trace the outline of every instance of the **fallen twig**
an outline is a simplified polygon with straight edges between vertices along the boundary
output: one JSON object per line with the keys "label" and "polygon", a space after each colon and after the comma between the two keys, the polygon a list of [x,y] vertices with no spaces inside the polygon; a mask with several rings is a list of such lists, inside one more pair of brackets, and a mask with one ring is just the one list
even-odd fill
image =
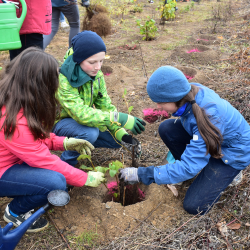
{"label": "fallen twig", "polygon": [[71,250],[72,250],[69,245],[67,241],[63,235],[60,231],[52,217],[49,213],[47,213],[50,219],[54,225],[57,231],[60,235],[67,245],[67,247]]}

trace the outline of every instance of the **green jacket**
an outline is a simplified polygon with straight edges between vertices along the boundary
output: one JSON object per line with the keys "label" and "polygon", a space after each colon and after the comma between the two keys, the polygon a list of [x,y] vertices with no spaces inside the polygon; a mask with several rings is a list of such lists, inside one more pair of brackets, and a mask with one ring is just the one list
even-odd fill
{"label": "green jacket", "polygon": [[92,127],[96,127],[103,132],[108,129],[116,137],[119,129],[119,135],[116,139],[121,140],[121,135],[128,134],[125,130],[116,124],[110,121],[110,112],[117,111],[116,107],[112,105],[111,100],[107,93],[105,81],[102,71],[99,71],[96,77],[89,77],[85,72],[80,69],[80,66],[75,64],[73,60],[73,51],[71,47],[67,52],[64,59],[66,59],[61,69],[61,73],[59,75],[59,87],[56,93],[56,97],[60,104],[61,105],[59,118],[56,120],[56,124],[60,120],[67,117],[71,117],[80,124]]}

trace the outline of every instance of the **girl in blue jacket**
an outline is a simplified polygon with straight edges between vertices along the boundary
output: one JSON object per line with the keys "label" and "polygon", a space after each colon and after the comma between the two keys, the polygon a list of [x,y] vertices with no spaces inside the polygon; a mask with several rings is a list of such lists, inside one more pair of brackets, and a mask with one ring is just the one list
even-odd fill
{"label": "girl in blue jacket", "polygon": [[214,203],[218,201],[222,193],[240,172],[250,164],[250,126],[241,114],[229,103],[212,90],[200,84],[196,83],[190,84],[183,73],[174,67],[168,66],[164,66],[157,69],[150,78],[147,85],[147,91],[149,96],[153,102],[157,103],[157,107],[166,111],[179,118],[166,120],[159,125],[159,134],[161,138],[166,145],[176,161],[162,166],[156,166],[121,169],[120,178],[125,180],[129,184],[139,182],[143,182],[146,186],[152,183],[163,184],[175,184],[192,178],[197,176],[187,191],[183,205],[185,210],[191,214],[204,213],[210,209]]}

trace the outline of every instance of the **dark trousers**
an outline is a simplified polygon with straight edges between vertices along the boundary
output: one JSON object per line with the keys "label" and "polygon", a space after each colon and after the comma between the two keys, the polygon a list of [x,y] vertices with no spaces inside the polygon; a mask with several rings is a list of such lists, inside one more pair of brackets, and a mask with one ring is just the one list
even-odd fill
{"label": "dark trousers", "polygon": [[[202,170],[195,179],[187,191],[184,201],[183,206],[186,211],[192,214],[196,214],[203,210],[202,215],[211,208],[220,198],[221,194],[228,186],[232,182],[234,178],[240,171],[230,166],[225,164],[221,159],[216,159],[211,157],[208,163]],[[175,119],[168,119],[161,123],[159,127],[159,134],[161,138],[168,148],[176,160],[180,160],[182,155],[185,150],[187,144],[189,144],[192,137],[186,131],[183,127],[180,120],[175,121]]]}
{"label": "dark trousers", "polygon": [[10,50],[9,52],[10,56],[10,60],[12,60],[17,56],[24,50],[32,46],[38,47],[42,49],[43,49],[43,35],[38,33],[31,33],[33,34],[28,34],[20,35],[20,38],[22,46],[20,49]]}

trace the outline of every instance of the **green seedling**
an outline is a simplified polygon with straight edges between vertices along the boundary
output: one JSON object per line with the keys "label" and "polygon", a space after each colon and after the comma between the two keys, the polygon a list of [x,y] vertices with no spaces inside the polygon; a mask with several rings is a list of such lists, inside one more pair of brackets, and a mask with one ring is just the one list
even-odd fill
{"label": "green seedling", "polygon": [[174,0],[168,0],[166,5],[164,0],[164,4],[163,6],[159,6],[159,7],[155,9],[158,10],[161,12],[161,19],[167,20],[171,20],[175,18],[175,13],[176,1]]}
{"label": "green seedling", "polygon": [[136,22],[138,27],[139,26],[140,28],[140,34],[144,35],[143,40],[149,41],[154,39],[158,30],[155,24],[155,20],[148,17],[149,19],[145,21],[144,25],[140,19],[139,18]]}
{"label": "green seedling", "polygon": [[[81,164],[80,169],[84,170],[88,170],[93,171],[100,172],[105,174],[108,170],[110,177],[114,177],[115,176],[116,178],[118,190],[118,193],[115,193],[113,194],[115,198],[119,198],[120,193],[118,175],[119,169],[123,168],[123,164],[119,161],[118,160],[114,161],[108,165],[110,166],[108,167],[97,166],[95,167],[91,159],[91,156],[87,155],[81,155],[77,158],[78,162],[79,160],[88,159],[90,162],[92,166],[93,167],[88,167],[84,165],[82,165]],[[108,190],[109,190],[105,183],[103,183]]]}
{"label": "green seedling", "polygon": [[122,98],[124,99],[128,112],[129,115],[132,111],[133,109],[133,106],[129,106],[129,103],[127,102],[129,102],[126,97],[127,93],[127,89],[125,87],[124,92],[122,96]]}

